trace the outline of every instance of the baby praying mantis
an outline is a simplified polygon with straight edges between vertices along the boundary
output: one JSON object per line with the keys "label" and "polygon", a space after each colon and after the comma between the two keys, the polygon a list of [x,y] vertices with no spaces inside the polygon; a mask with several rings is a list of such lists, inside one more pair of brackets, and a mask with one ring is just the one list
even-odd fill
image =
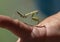
{"label": "baby praying mantis", "polygon": [[32,20],[37,21],[38,21],[39,24],[39,18],[38,17],[34,17],[35,14],[38,14],[38,10],[34,10],[36,11],[33,11],[24,15],[23,15],[19,12],[17,10],[17,13],[21,16],[19,17],[26,18],[30,15],[32,15]]}
{"label": "baby praying mantis", "polygon": [[32,15],[33,18],[34,14],[38,14],[38,10],[34,11],[23,15],[19,12],[17,10],[17,13],[21,16],[19,17],[26,18],[30,15]]}

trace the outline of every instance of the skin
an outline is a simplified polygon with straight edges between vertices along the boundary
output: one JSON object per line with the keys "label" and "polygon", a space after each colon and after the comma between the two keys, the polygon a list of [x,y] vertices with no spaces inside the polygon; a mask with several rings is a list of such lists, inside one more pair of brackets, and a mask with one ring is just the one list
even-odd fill
{"label": "skin", "polygon": [[15,35],[19,37],[20,38],[16,41],[19,42],[60,42],[60,12],[56,13],[56,14],[49,17],[44,20],[37,25],[35,26],[30,26],[26,24],[25,24],[22,22],[11,18],[7,16],[0,15],[0,27],[4,27],[3,28],[8,30],[15,34]]}

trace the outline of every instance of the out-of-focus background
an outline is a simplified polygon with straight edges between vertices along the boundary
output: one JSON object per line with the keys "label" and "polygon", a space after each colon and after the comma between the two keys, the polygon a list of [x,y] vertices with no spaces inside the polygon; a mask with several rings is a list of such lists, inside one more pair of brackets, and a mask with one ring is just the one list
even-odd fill
{"label": "out-of-focus background", "polygon": [[49,16],[56,13],[60,11],[60,0],[35,0],[37,7],[38,5],[39,10],[40,10],[47,16]]}
{"label": "out-of-focus background", "polygon": [[[29,17],[25,19],[26,18],[22,18],[17,14],[17,10],[18,11],[24,15],[25,14],[36,10],[40,10],[39,11],[37,15],[34,15],[39,18],[41,22],[45,17],[46,17],[51,15],[59,11],[60,11],[60,1],[58,0],[0,0],[0,15],[4,15],[9,16],[12,18],[17,19],[20,21],[22,21],[29,24],[36,25],[38,23],[36,21],[32,21],[31,18],[31,16],[27,16]],[[0,28],[0,42],[16,42],[16,41],[18,37],[11,33],[10,31]]]}

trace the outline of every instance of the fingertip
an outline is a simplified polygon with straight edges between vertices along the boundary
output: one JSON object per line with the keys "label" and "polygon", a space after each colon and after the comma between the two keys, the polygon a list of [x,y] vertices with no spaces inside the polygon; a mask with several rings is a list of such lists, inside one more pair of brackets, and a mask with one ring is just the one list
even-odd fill
{"label": "fingertip", "polygon": [[20,42],[21,39],[19,37],[18,40],[15,42]]}

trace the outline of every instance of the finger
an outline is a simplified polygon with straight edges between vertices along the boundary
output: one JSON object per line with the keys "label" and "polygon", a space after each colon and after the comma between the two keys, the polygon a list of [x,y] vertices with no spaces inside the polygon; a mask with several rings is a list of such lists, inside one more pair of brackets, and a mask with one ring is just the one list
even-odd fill
{"label": "finger", "polygon": [[19,39],[15,42],[22,42],[20,40],[22,39],[18,38]]}
{"label": "finger", "polygon": [[27,25],[22,22],[17,21],[7,16],[4,16],[0,15],[0,27],[4,27],[4,28],[9,30],[15,34],[16,35],[20,37],[25,37],[25,36],[30,34],[32,30],[32,27]]}

